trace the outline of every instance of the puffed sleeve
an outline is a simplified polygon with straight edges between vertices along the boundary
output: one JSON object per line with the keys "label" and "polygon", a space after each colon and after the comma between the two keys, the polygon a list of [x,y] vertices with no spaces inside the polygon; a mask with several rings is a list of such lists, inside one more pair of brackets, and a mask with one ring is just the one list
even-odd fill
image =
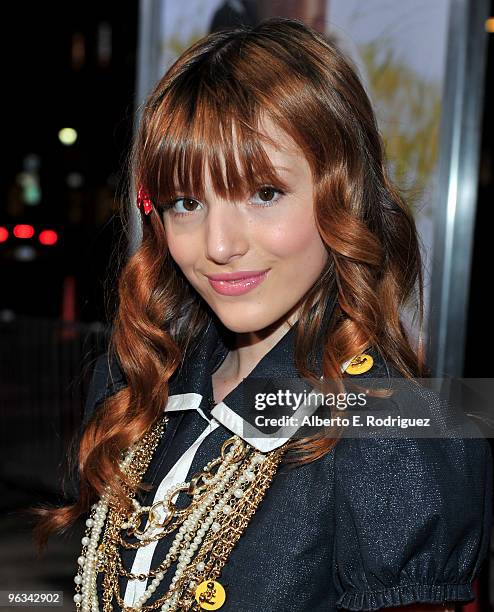
{"label": "puffed sleeve", "polygon": [[488,552],[492,514],[492,457],[489,442],[484,438],[368,438],[342,438],[335,449],[335,533],[333,577],[339,596],[336,607],[351,610],[371,610],[420,602],[471,601],[475,598],[471,584]]}

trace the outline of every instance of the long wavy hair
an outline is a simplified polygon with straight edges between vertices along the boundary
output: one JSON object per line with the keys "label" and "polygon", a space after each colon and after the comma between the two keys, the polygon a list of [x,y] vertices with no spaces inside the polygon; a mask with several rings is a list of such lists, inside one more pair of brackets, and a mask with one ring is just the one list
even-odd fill
{"label": "long wavy hair", "polygon": [[[129,180],[125,191],[133,202],[137,187],[144,185],[154,204],[150,215],[142,217],[142,241],[123,267],[118,280],[118,305],[113,321],[109,350],[115,352],[128,384],[99,405],[83,432],[78,450],[79,496],[74,504],[56,508],[39,508],[34,538],[41,550],[51,532],[63,532],[99,498],[107,484],[125,507],[130,507],[119,479],[126,480],[117,463],[122,451],[139,439],[161,417],[169,395],[168,381],[211,318],[211,312],[183,275],[169,254],[160,203],[170,203],[179,191],[204,198],[204,168],[208,164],[214,189],[222,197],[238,198],[268,183],[284,190],[285,184],[273,167],[261,144],[269,139],[259,128],[266,116],[294,140],[310,163],[314,187],[314,213],[317,227],[329,255],[325,270],[303,299],[297,328],[295,359],[300,375],[316,384],[318,378],[307,361],[319,330],[324,325],[323,377],[341,380],[340,364],[371,345],[404,376],[410,379],[427,375],[422,341],[423,299],[421,256],[416,228],[410,208],[387,174],[383,144],[370,101],[353,65],[328,38],[296,19],[268,18],[253,27],[242,26],[209,34],[186,50],[159,81],[143,106],[141,119],[129,156]],[[294,466],[314,461],[331,450],[338,439],[326,436],[289,441],[289,448],[298,454]],[[419,317],[419,340],[415,347],[402,322],[400,310],[412,304]],[[323,320],[324,308],[336,291],[337,301],[329,322]],[[220,160],[225,160],[225,176]]]}

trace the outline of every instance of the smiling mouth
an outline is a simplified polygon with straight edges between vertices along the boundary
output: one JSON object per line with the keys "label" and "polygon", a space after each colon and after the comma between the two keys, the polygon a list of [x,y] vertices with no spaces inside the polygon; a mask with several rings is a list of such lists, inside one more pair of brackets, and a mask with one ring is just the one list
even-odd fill
{"label": "smiling mouth", "polygon": [[212,288],[218,293],[224,295],[229,295],[231,296],[244,294],[252,290],[263,282],[269,271],[269,269],[261,273],[250,276],[243,276],[245,277],[231,280],[215,280],[209,277],[208,280]]}
{"label": "smiling mouth", "polygon": [[252,270],[240,271],[235,273],[213,274],[205,275],[210,279],[214,281],[227,281],[229,282],[239,280],[243,280],[252,278],[263,275],[270,269],[265,269],[263,270]]}

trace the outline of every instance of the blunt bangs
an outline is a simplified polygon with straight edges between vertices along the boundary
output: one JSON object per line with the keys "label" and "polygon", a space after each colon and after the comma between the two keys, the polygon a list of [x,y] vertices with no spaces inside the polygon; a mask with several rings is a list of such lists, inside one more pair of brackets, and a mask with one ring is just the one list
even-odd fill
{"label": "blunt bangs", "polygon": [[277,146],[261,129],[263,119],[267,117],[266,110],[262,115],[261,106],[251,103],[252,95],[243,89],[241,84],[229,85],[228,91],[224,91],[222,82],[215,82],[214,77],[200,79],[193,73],[176,80],[153,115],[143,150],[140,171],[140,184],[144,184],[157,208],[170,202],[179,195],[186,195],[201,200],[205,199],[205,172],[208,167],[213,190],[220,198],[236,200],[254,192],[263,184],[272,184],[287,190],[287,185],[276,171],[262,145],[263,141]]}

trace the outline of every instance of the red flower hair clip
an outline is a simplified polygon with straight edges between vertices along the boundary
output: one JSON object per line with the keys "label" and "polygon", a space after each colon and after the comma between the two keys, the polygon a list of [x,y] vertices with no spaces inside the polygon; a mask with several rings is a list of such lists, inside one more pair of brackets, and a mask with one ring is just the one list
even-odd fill
{"label": "red flower hair clip", "polygon": [[152,211],[153,205],[152,201],[149,196],[145,189],[141,186],[138,191],[137,198],[137,205],[139,209],[142,206],[145,214],[148,215]]}

